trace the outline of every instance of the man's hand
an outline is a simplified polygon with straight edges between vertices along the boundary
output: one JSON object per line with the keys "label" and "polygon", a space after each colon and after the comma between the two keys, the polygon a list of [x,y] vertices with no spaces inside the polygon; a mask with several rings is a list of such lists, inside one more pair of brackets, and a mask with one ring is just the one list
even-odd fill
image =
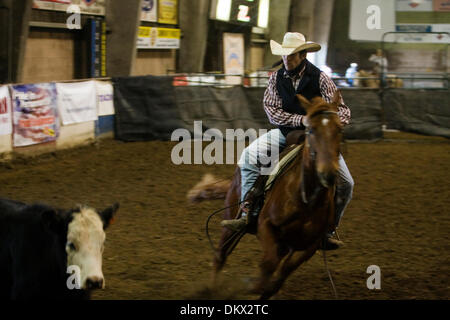
{"label": "man's hand", "polygon": [[309,121],[306,115],[303,115],[301,121],[301,122],[303,126],[308,127],[309,125]]}

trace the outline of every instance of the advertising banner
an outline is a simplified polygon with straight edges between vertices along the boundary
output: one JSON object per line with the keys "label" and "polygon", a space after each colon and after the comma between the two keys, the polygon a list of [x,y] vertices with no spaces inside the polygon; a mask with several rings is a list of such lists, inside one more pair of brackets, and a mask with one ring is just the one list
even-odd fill
{"label": "advertising banner", "polygon": [[159,0],[158,5],[158,21],[159,23],[168,24],[177,24],[178,22],[178,0]]}
{"label": "advertising banner", "polygon": [[13,118],[14,127],[13,130],[13,143],[15,147],[26,146],[46,142],[55,141],[59,134],[59,121],[57,107],[57,97],[55,83],[45,83],[43,84],[18,85],[12,86]]}
{"label": "advertising banner", "polygon": [[433,3],[433,10],[439,12],[450,12],[450,0],[434,0]]}
{"label": "advertising banner", "polygon": [[97,98],[95,81],[86,81],[88,82],[65,83],[56,83],[57,94],[57,98],[59,110],[63,124],[66,125],[97,120]]}
{"label": "advertising banner", "polygon": [[141,11],[141,21],[153,22],[157,22],[157,0],[142,0]]}
{"label": "advertising banner", "polygon": [[433,0],[397,0],[396,3],[396,11],[405,11],[410,12],[417,11],[415,12],[424,11],[433,11]]}
{"label": "advertising banner", "polygon": [[147,27],[139,27],[138,39],[137,48],[140,49],[179,49],[180,45],[180,37],[181,33],[180,29],[165,28]]}
{"label": "advertising banner", "polygon": [[104,18],[99,17],[92,19],[88,19],[86,24],[88,35],[88,62],[87,64],[89,77],[93,78],[98,77],[106,77],[107,73],[106,66],[106,23]]}
{"label": "advertising banner", "polygon": [[385,42],[408,43],[426,43],[445,44],[450,43],[450,36],[447,34],[434,34],[430,32],[450,32],[450,24],[396,24],[396,32],[417,32],[419,33],[401,34],[403,33],[395,34],[388,34],[385,38]]}
{"label": "advertising banner", "polygon": [[98,116],[114,115],[114,104],[113,87],[111,83],[109,82],[96,81],[97,101],[97,108]]}
{"label": "advertising banner", "polygon": [[[229,74],[244,75],[244,35],[235,33],[223,33],[224,61],[224,70],[225,74]],[[226,83],[232,85],[237,85],[241,84],[241,76],[226,76]]]}
{"label": "advertising banner", "polygon": [[11,101],[8,88],[7,86],[0,86],[0,135],[7,135],[12,133],[12,128],[11,107]]}
{"label": "advertising banner", "polygon": [[77,5],[80,9],[81,14],[98,15],[105,15],[105,7],[106,0],[33,0],[33,8],[36,9],[48,10],[57,11],[62,11],[66,12],[70,5]]}

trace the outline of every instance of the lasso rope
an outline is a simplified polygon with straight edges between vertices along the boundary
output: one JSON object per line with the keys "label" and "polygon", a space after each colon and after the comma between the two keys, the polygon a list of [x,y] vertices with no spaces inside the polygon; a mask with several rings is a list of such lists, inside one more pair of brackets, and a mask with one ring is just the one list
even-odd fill
{"label": "lasso rope", "polygon": [[[212,240],[209,233],[209,222],[211,219],[213,217],[218,213],[230,208],[232,208],[240,205],[243,201],[241,201],[236,204],[223,208],[220,209],[216,211],[209,215],[206,221],[206,229],[205,227],[206,235],[207,237],[211,247],[216,257],[217,258],[221,258],[217,256],[217,249],[216,249]],[[238,232],[234,233],[232,237],[229,239],[227,241],[224,245],[228,243],[231,240],[235,238],[235,236],[239,234]]]}

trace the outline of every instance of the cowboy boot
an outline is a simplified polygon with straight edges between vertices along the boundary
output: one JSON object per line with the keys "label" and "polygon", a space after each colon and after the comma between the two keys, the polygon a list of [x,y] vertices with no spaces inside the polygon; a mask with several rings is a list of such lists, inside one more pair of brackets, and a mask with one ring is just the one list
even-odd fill
{"label": "cowboy boot", "polygon": [[343,246],[344,244],[344,242],[340,240],[332,238],[332,235],[328,233],[322,241],[319,247],[319,249],[330,251],[328,250],[336,250]]}
{"label": "cowboy boot", "polygon": [[325,237],[321,243],[319,248],[323,250],[334,250],[338,249],[344,245],[344,242],[339,239],[336,239],[332,237],[336,235],[336,230],[338,227],[343,214],[344,208],[342,202],[343,201],[339,196],[337,192],[336,192],[334,197],[335,205],[335,224],[332,232],[331,233],[327,233]]}
{"label": "cowboy boot", "polygon": [[242,204],[240,209],[241,211],[235,216],[238,217],[241,212],[241,217],[237,219],[227,220],[223,220],[220,225],[234,231],[240,231],[247,227],[255,222],[260,210],[264,203],[264,186],[265,180],[260,176],[253,187],[248,193],[245,200]]}
{"label": "cowboy boot", "polygon": [[339,220],[339,216],[336,220],[336,223],[332,231],[327,233],[321,242],[319,248],[323,250],[334,250],[338,249],[344,245],[344,242],[339,239],[334,237],[335,235],[336,237],[336,231],[340,218]]}
{"label": "cowboy boot", "polygon": [[242,230],[248,226],[249,222],[249,215],[250,203],[249,201],[245,201],[240,207],[240,211],[237,215],[241,214],[240,218],[236,219],[225,220],[221,221],[221,226],[229,229],[236,232]]}

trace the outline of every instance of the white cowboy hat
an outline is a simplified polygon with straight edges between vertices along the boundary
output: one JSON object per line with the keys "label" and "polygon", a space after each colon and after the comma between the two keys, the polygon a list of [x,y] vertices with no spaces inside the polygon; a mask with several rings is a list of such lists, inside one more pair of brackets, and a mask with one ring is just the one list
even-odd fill
{"label": "white cowboy hat", "polygon": [[308,52],[314,52],[318,51],[322,48],[319,44],[312,42],[307,42],[304,35],[300,33],[294,32],[287,32],[284,36],[283,41],[281,45],[272,39],[270,42],[271,50],[273,55],[279,55],[283,56],[288,55],[305,50]]}

